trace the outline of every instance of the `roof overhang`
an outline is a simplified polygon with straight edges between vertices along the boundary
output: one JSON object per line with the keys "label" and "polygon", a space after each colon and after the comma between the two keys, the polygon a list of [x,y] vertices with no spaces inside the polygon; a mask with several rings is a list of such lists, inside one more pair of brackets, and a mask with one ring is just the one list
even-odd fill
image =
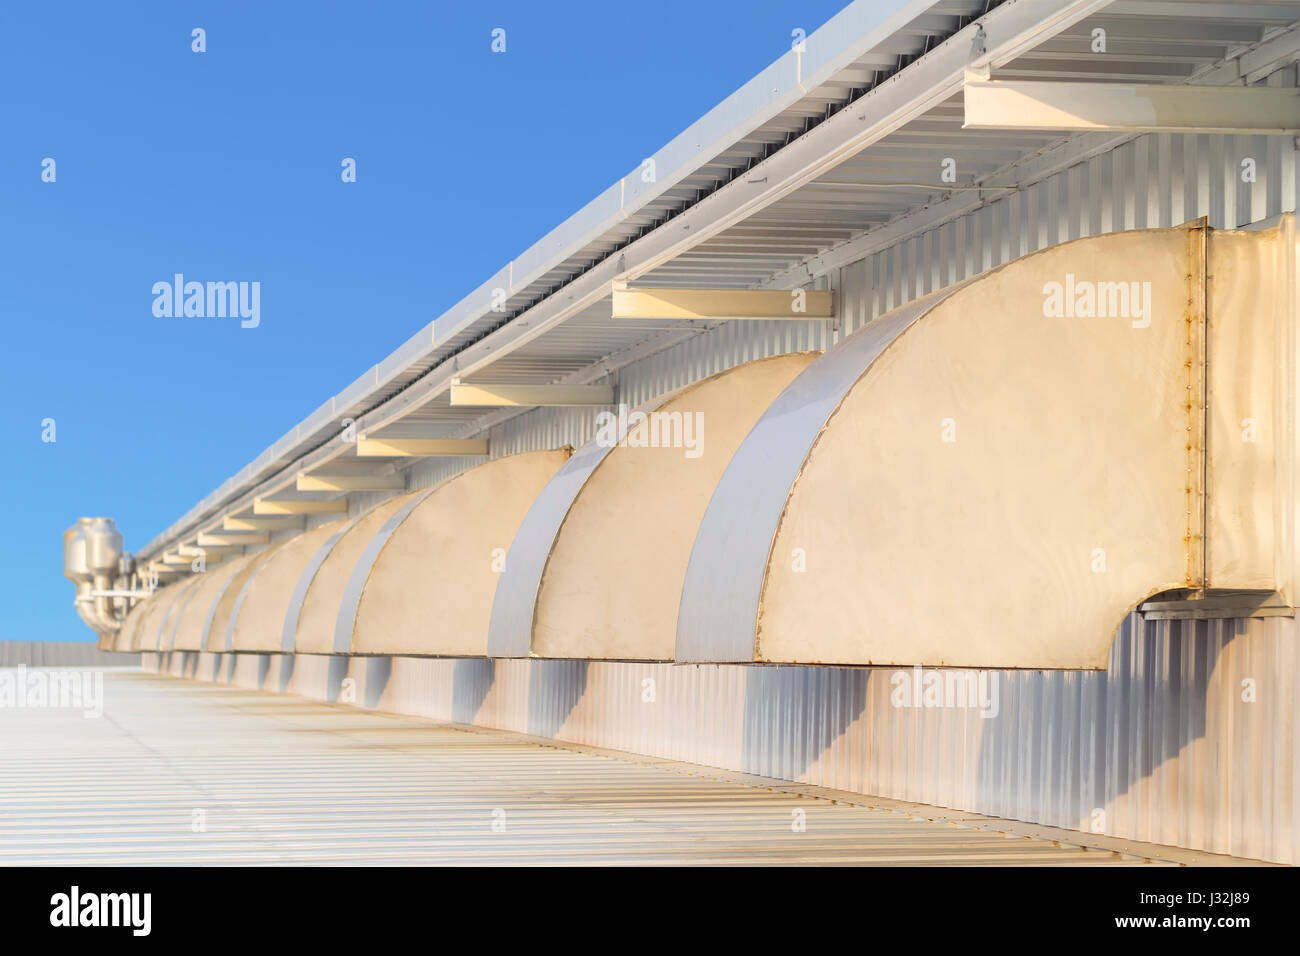
{"label": "roof overhang", "polygon": [[[529,407],[452,406],[452,384],[473,385],[476,374],[496,385],[584,385],[715,326],[714,319],[651,319],[611,322],[610,292],[616,282],[640,288],[785,289],[811,285],[837,268],[1122,143],[1136,132],[962,131],[962,89],[969,70],[1009,83],[1038,80],[1239,86],[1254,83],[1298,56],[1295,3],[1148,2],[1144,0],[1012,0],[985,12],[986,0],[911,2],[858,0],[651,157],[656,175],[647,183],[639,166],[299,424],[139,552],[147,562],[243,514],[241,529],[271,529],[248,520],[258,499],[293,495],[298,473],[337,468],[356,456],[357,443],[339,439],[348,431],[372,441],[480,440],[487,429]],[[1110,53],[1097,55],[1090,45],[1097,29],[1107,32]],[[956,181],[939,177],[940,162],[955,159]],[[413,460],[406,445],[394,465]]]}

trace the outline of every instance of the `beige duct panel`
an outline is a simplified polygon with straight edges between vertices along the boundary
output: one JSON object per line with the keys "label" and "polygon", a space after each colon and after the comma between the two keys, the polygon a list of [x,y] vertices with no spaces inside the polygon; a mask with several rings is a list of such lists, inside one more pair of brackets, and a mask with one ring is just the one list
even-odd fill
{"label": "beige duct panel", "polygon": [[[1188,478],[1197,484],[1199,459],[1188,447],[1188,363],[1201,364],[1188,339],[1189,234],[1176,230],[1123,233],[1056,246],[992,273],[941,303],[903,334],[846,396],[802,467],[775,540],[759,613],[758,660],[1049,668],[1106,666],[1113,633],[1132,607],[1152,593],[1196,583],[1199,570],[1188,546]],[[1127,317],[1046,317],[1044,288],[1071,275],[1079,282],[1151,283],[1151,320]]]}
{"label": "beige duct panel", "polygon": [[126,626],[122,630],[123,640],[119,641],[118,649],[126,651],[139,651],[141,639],[151,615],[158,613],[159,605],[159,595],[167,588],[159,587],[153,594],[142,600],[132,612],[131,616],[135,616],[135,623],[128,633]]}
{"label": "beige duct panel", "polygon": [[378,531],[395,513],[413,497],[414,493],[396,496],[381,503],[359,518],[337,540],[317,569],[308,588],[299,613],[294,649],[299,652],[333,654],[334,633],[342,594],[357,560]]}
{"label": "beige duct panel", "polygon": [[136,642],[140,650],[146,651],[169,650],[171,630],[180,605],[197,580],[193,577],[186,577],[158,591],[154,599],[159,605],[157,611],[151,614],[143,623],[140,635]]}
{"label": "beige duct panel", "polygon": [[172,605],[168,610],[158,637],[157,650],[162,651],[170,651],[174,649],[173,644],[177,627],[185,609],[189,606],[189,602],[204,579],[204,574],[195,574],[183,582]]}
{"label": "beige duct panel", "polygon": [[187,600],[176,628],[174,650],[198,651],[203,649],[202,643],[205,628],[213,614],[214,607],[237,574],[254,558],[247,556],[221,564],[200,575],[201,581],[197,589]]}
{"label": "beige duct panel", "polygon": [[297,536],[284,544],[258,568],[248,581],[234,625],[231,650],[239,652],[281,652],[284,620],[294,589],[309,561],[323,542],[346,524],[346,518],[325,524]]}
{"label": "beige duct panel", "polygon": [[[828,352],[776,400],[735,455],[702,520],[682,596],[676,659],[819,663],[1040,668],[1104,668],[1116,628],[1133,607],[1154,593],[1204,584],[1205,228],[1124,232],[1070,242],[1022,258],[919,305],[875,321]],[[1258,536],[1242,535],[1237,564],[1252,575],[1263,565]],[[1254,582],[1225,568],[1219,587],[1245,587]],[[1228,382],[1242,370],[1224,367]]]}
{"label": "beige duct panel", "polygon": [[218,599],[207,627],[204,650],[211,652],[224,652],[227,648],[227,633],[240,595],[249,578],[288,541],[266,549],[254,555],[238,569]]}
{"label": "beige duct panel", "polygon": [[[531,646],[532,655],[540,657],[639,660],[673,659],[680,594],[696,531],[716,485],[738,445],[778,394],[821,353],[805,352],[747,362],[682,389],[649,414],[655,416],[628,432],[626,445],[621,443],[601,460],[573,502],[554,541],[539,590]],[[657,422],[676,426],[699,442],[697,447],[643,447]]]}
{"label": "beige duct panel", "polygon": [[1291,426],[1279,412],[1287,400],[1278,392],[1281,382],[1279,362],[1287,337],[1286,270],[1294,268],[1294,219],[1288,216],[1282,224],[1263,232],[1215,231],[1210,234],[1208,292],[1208,362],[1207,587],[1272,589],[1280,584],[1278,570],[1290,563],[1277,552],[1285,539],[1273,521],[1286,512],[1276,477],[1279,444]]}
{"label": "beige duct panel", "polygon": [[570,455],[567,449],[520,453],[484,463],[449,479],[427,496],[391,534],[373,564],[356,605],[352,644],[354,653],[456,656],[485,656],[491,610],[503,559],[524,517],[537,495]]}
{"label": "beige duct panel", "polygon": [[156,649],[157,637],[162,620],[179,590],[187,582],[182,579],[157,589],[152,596],[146,600],[139,625],[131,639],[131,649],[135,651]]}
{"label": "beige duct panel", "polygon": [[127,652],[132,650],[134,636],[153,598],[152,594],[150,597],[140,600],[127,614],[121,627],[114,636],[110,649],[121,652]]}

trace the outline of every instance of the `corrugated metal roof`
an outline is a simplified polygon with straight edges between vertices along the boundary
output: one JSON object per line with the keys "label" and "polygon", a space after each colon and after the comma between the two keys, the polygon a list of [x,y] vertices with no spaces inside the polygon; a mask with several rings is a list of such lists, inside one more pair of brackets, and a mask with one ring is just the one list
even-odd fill
{"label": "corrugated metal roof", "polygon": [[[304,699],[141,674],[105,674],[103,717],[89,719],[76,710],[0,709],[0,864],[580,864],[838,864],[1075,865],[1225,861],[1223,857],[1070,833],[966,814],[866,798],[666,761],[549,745],[519,735],[322,704]],[[795,829],[800,810],[807,829]]]}

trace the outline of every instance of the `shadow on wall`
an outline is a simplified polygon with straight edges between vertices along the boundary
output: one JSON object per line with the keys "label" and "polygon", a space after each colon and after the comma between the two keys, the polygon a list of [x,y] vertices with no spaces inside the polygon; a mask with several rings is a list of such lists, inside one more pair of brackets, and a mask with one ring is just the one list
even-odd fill
{"label": "shadow on wall", "polygon": [[288,693],[291,684],[297,658],[296,655],[288,654],[290,655],[281,655],[278,677],[278,692],[282,694]]}
{"label": "shadow on wall", "polygon": [[370,709],[378,708],[381,700],[391,678],[393,667],[392,658],[388,656],[362,658],[363,678],[363,706]]}
{"label": "shadow on wall", "polygon": [[[968,703],[895,703],[895,681],[911,681],[914,668],[862,668],[746,666],[741,767],[746,772],[793,780],[809,778],[830,786],[1057,825],[1088,828],[1098,808],[1105,809],[1208,735],[1208,708],[1236,698],[1237,687],[1211,688],[1214,671],[1227,644],[1247,631],[1247,621],[1144,622],[1134,614],[1119,628],[1107,671],[924,670],[929,673],[978,676],[979,689]],[[861,720],[861,727],[845,743],[852,748],[853,779],[830,780],[814,767]],[[1198,787],[1216,787],[1207,765],[1188,768]],[[552,733],[553,722],[533,733]],[[1116,822],[1101,819],[1111,833]]]}
{"label": "shadow on wall", "polygon": [[[716,760],[730,769],[1060,826],[1088,829],[1098,807],[1112,818],[1101,821],[1106,832],[1170,837],[1162,803],[1178,793],[1190,825],[1225,826],[1232,809],[1220,792],[1223,777],[1214,764],[1234,752],[1233,733],[1257,726],[1235,717],[1239,689],[1233,682],[1246,661],[1224,655],[1232,641],[1251,635],[1286,637],[1293,627],[1245,621],[1145,622],[1131,614],[1116,636],[1107,671],[980,671],[996,694],[993,708],[897,704],[893,682],[913,669],[739,665],[723,679],[704,674],[686,684],[700,698],[680,700],[664,727],[654,722],[648,709],[639,708],[612,746],[662,753],[665,733],[677,719],[698,720],[712,704],[739,705],[739,761],[731,756],[730,721],[702,733],[720,735]],[[573,726],[565,738],[590,742],[615,714],[610,679],[594,684],[589,662],[580,660],[499,661],[467,658],[441,662],[452,674],[450,718],[461,723],[477,723],[497,682],[528,675],[523,730],[534,736],[558,738],[588,690],[600,689],[592,704],[592,727]],[[325,678],[325,700],[340,701],[347,676],[365,682],[347,702],[378,709],[393,683],[394,659],[330,656],[326,669],[313,657],[307,670],[284,655],[277,675],[281,691],[289,689],[296,671],[299,680]],[[166,669],[214,671],[217,679],[232,684],[237,655],[227,653],[204,665],[193,656],[158,660]],[[1286,666],[1271,651],[1249,667]],[[1279,730],[1275,745],[1284,757],[1291,745]],[[266,680],[267,657],[255,668]],[[411,685],[421,699],[433,692]]]}
{"label": "shadow on wall", "polygon": [[495,661],[487,659],[466,659],[456,659],[453,668],[452,708],[452,721],[460,723],[470,724],[474,722],[495,681]]}
{"label": "shadow on wall", "polygon": [[871,671],[863,668],[814,668],[791,666],[750,666],[746,677],[742,739],[742,772],[797,780],[865,711]]}
{"label": "shadow on wall", "polygon": [[348,677],[350,658],[345,656],[330,656],[328,663],[328,668],[326,678],[326,685],[325,700],[338,703],[342,692],[343,682]]}
{"label": "shadow on wall", "polygon": [[583,660],[531,660],[529,668],[527,734],[554,738],[586,691],[589,661]]}
{"label": "shadow on wall", "polygon": [[[1114,643],[1107,671],[1001,671],[1001,711],[995,719],[980,721],[978,804],[984,812],[1014,817],[1031,813],[1041,820],[1045,804],[1054,808],[1055,823],[1087,826],[1095,815],[1206,735],[1211,679],[1222,652],[1232,640],[1246,633],[1246,620],[1144,622],[1134,613],[1124,622]],[[1205,767],[1191,769],[1200,780]],[[1225,688],[1227,701],[1234,689]]]}

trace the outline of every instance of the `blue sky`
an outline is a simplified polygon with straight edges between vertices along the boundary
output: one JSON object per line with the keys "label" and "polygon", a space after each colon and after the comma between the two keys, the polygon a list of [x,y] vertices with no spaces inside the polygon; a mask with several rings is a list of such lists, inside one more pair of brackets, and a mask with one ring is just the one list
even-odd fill
{"label": "blue sky", "polygon": [[[61,533],[82,514],[115,517],[130,549],[139,548],[310,412],[784,52],[796,27],[813,32],[847,0],[751,0],[742,7],[722,2],[299,3],[47,2],[0,7],[0,312],[4,328],[3,417],[5,532],[0,552],[1,640],[92,640],[72,609],[72,585],[61,577]],[[151,287],[179,271],[195,279],[260,281],[262,325],[243,331],[236,321],[156,318]],[[341,158],[357,159],[357,183],[340,182]],[[506,54],[491,52],[491,30],[506,29]],[[206,29],[207,52],[190,50],[194,27]],[[56,442],[42,442],[42,419],[56,421]],[[40,179],[46,157],[55,159],[55,183]]]}

